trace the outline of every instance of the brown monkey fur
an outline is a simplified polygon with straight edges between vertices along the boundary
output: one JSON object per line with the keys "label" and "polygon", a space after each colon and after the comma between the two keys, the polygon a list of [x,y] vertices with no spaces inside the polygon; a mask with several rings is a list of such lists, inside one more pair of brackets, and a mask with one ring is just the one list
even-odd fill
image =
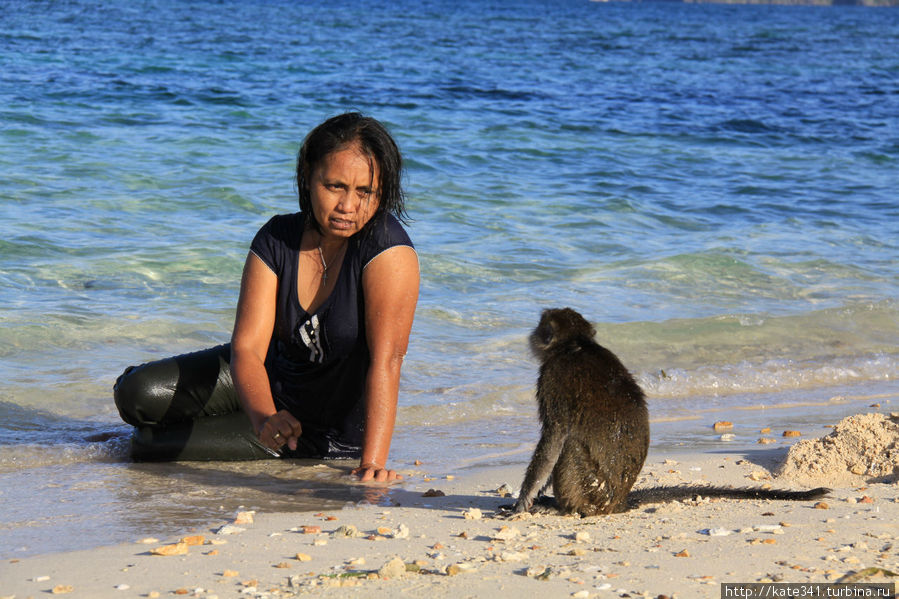
{"label": "brown monkey fur", "polygon": [[[585,516],[622,512],[639,504],[688,498],[696,495],[737,498],[786,499],[812,499],[829,493],[827,488],[799,491],[697,486],[656,487],[630,492],[645,462],[649,444],[649,416],[643,392],[627,369],[612,352],[594,341],[595,330],[580,314],[569,308],[544,310],[538,325],[529,338],[531,349],[541,363],[536,394],[542,430],[513,512],[545,511],[547,506],[566,514],[575,513]],[[555,500],[542,495],[551,483]]]}

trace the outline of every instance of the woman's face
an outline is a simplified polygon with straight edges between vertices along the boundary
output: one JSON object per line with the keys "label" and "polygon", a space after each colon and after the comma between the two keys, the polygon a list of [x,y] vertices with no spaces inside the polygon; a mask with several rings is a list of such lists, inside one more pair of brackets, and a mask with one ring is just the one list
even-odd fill
{"label": "woman's face", "polygon": [[379,191],[377,187],[379,176],[379,169],[376,162],[369,159],[357,142],[353,143],[326,156],[313,171],[309,179],[311,206],[324,238],[332,237],[348,238],[362,229],[374,215],[379,205]]}

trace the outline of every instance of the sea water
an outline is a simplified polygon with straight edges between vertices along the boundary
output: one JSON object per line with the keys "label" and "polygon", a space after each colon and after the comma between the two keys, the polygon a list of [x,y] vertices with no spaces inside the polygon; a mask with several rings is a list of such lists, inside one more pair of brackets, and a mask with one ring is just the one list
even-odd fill
{"label": "sea water", "polygon": [[[166,534],[232,514],[234,509],[329,509],[372,498],[345,478],[347,467],[284,462],[241,464],[133,464],[127,460],[127,428],[118,418],[110,392],[116,376],[128,365],[228,341],[242,266],[251,237],[271,215],[297,210],[293,173],[297,149],[307,130],[333,114],[358,109],[385,122],[405,153],[410,234],[421,257],[421,294],[404,370],[391,461],[394,467],[437,476],[490,464],[525,464],[538,432],[533,396],[536,368],[525,341],[544,307],[572,306],[597,326],[597,340],[617,353],[648,392],[655,452],[687,448],[755,451],[764,426],[775,440],[789,427],[807,435],[855,411],[897,409],[899,346],[899,14],[895,9],[528,1],[125,1],[0,3],[0,507],[0,556],[11,557]],[[733,440],[725,441],[710,425],[720,418],[734,422]]]}

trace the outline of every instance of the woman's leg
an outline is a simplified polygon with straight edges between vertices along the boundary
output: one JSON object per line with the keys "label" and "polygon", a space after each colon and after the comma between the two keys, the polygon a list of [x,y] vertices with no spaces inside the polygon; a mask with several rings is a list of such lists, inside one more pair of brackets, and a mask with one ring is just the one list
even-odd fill
{"label": "woman's leg", "polygon": [[230,374],[230,344],[164,359],[129,368],[118,378],[114,387],[115,403],[123,420],[137,428],[131,442],[133,459],[153,461],[184,460],[243,460],[276,457],[259,443],[241,406]]}

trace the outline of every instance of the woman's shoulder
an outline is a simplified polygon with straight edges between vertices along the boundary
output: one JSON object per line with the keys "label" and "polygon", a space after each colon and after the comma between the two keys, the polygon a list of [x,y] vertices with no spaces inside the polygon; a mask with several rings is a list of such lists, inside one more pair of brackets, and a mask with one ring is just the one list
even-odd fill
{"label": "woman's shoulder", "polygon": [[376,217],[371,223],[365,236],[364,241],[380,249],[384,249],[398,245],[405,245],[413,247],[412,241],[405,228],[393,214],[388,213],[384,213]]}

